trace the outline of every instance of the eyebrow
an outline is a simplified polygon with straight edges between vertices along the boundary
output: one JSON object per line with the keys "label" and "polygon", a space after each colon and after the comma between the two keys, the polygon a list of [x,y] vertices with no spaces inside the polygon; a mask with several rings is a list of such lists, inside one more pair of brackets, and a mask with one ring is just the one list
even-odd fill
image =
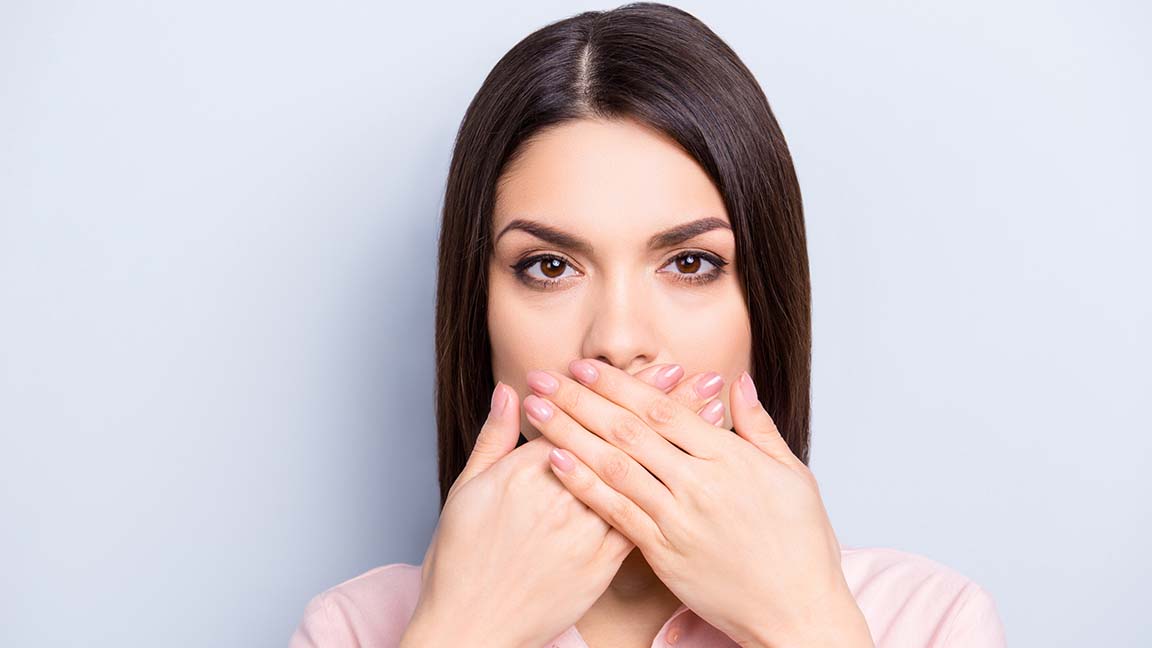
{"label": "eyebrow", "polygon": [[[516,229],[524,231],[555,246],[590,255],[592,251],[592,245],[586,240],[559,229],[538,222],[525,219],[514,219],[503,228],[494,240],[494,244],[508,231]],[[715,229],[732,229],[725,220],[715,217],[707,217],[678,225],[654,234],[648,241],[648,250],[659,250],[674,246]]]}

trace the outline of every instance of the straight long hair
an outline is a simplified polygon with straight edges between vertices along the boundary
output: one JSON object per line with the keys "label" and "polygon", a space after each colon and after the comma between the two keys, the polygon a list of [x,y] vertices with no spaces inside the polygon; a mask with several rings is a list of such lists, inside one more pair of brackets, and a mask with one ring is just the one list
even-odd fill
{"label": "straight long hair", "polygon": [[759,84],[731,48],[701,21],[679,8],[643,1],[604,11],[589,11],[546,25],[521,40],[496,63],[468,106],[457,134],[446,185],[439,242],[435,323],[436,413],[441,508],[469,457],[487,414],[494,382],[487,318],[489,256],[493,253],[492,214],[498,180],[530,136],[571,120],[632,118],[670,136],[700,165],[720,192],[732,224],[741,284],[751,323],[751,374],[763,403],[795,455],[807,465],[810,434],[811,303],[809,270],[801,196],[791,156],[780,128]]}

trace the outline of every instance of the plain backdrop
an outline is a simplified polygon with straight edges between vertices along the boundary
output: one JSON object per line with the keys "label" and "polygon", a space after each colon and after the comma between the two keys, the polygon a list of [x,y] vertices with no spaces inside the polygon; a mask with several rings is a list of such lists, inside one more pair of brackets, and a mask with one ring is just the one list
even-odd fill
{"label": "plain backdrop", "polygon": [[[380,564],[420,562],[437,519],[433,407],[432,323],[438,223],[452,141],[467,104],[492,66],[518,40],[550,21],[615,4],[310,2],[72,2],[3,0],[0,13],[0,643],[6,646],[284,646],[312,595]],[[1151,13],[1146,2],[680,2],[729,42],[757,76],[788,138],[804,194],[814,287],[813,466],[842,545],[892,547],[925,555],[959,570],[995,596],[1012,646],[1148,646],[1151,562],[1150,288]]]}

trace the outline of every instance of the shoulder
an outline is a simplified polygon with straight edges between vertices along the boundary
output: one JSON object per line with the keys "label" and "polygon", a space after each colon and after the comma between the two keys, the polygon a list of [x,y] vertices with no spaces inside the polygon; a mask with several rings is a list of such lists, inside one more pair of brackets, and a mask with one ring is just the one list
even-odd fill
{"label": "shoulder", "polygon": [[937,648],[968,646],[975,648],[1000,648],[1005,645],[1004,628],[994,599],[983,587],[956,569],[924,555],[885,547],[842,547],[842,566],[847,583],[867,620],[877,647],[913,645]]}
{"label": "shoulder", "polygon": [[334,585],[312,597],[305,606],[301,619],[290,640],[290,648],[321,648],[327,646],[360,645],[395,645],[410,621],[419,596],[421,581],[421,566],[404,563],[392,563],[371,569],[359,575]]}

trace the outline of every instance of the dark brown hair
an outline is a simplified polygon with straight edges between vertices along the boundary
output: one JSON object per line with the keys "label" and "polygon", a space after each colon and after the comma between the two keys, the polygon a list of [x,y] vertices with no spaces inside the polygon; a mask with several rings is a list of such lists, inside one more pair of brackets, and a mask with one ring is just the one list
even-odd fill
{"label": "dark brown hair", "polygon": [[762,401],[794,453],[807,465],[810,433],[810,281],[801,196],[791,157],[781,130],[757,81],[729,46],[690,13],[667,5],[642,1],[611,10],[585,12],[545,26],[520,41],[497,62],[468,106],[457,134],[446,187],[440,236],[436,313],[436,412],[441,506],[468,459],[487,414],[494,383],[487,319],[488,260],[492,250],[492,214],[498,180],[528,137],[569,120],[632,118],[670,136],[703,168],[719,190],[732,223],[740,278],[750,317],[753,377]]}

